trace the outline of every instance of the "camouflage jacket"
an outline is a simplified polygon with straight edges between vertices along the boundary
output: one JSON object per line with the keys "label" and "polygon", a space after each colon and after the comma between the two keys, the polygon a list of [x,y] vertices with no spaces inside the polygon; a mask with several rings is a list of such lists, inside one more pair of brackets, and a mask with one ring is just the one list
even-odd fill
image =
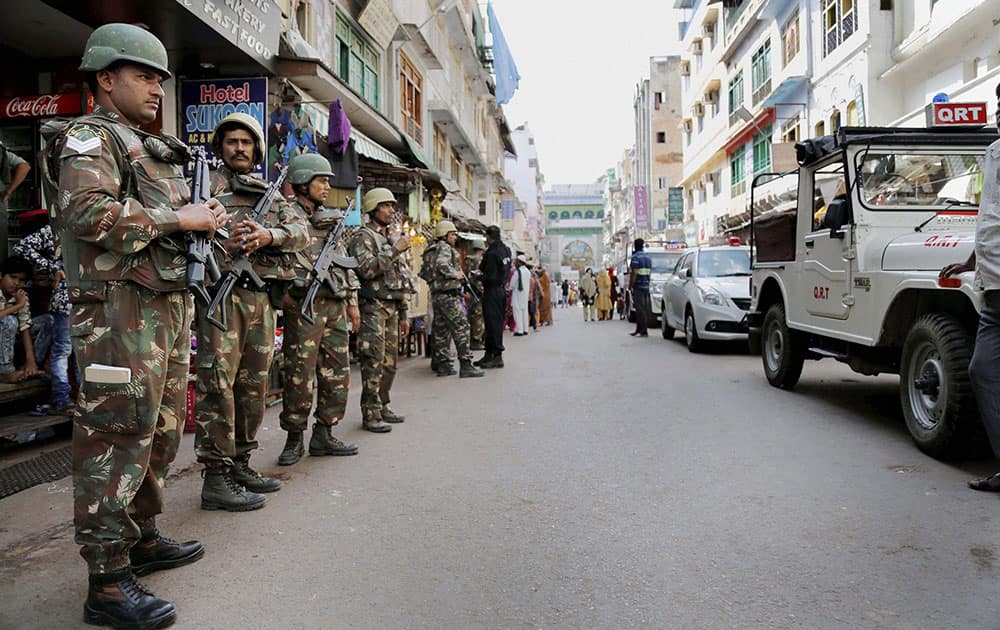
{"label": "camouflage jacket", "polygon": [[[270,209],[261,224],[270,231],[273,240],[272,244],[251,254],[249,259],[256,273],[263,279],[290,280],[295,278],[294,263],[294,253],[309,246],[309,225],[305,214],[298,204],[291,204],[278,196],[272,201]],[[223,166],[211,173],[211,192],[227,209],[232,216],[229,228],[231,230],[252,210],[268,187],[268,183],[254,176],[237,174]],[[228,267],[224,260],[220,266],[224,272]]]}
{"label": "camouflage jacket", "polygon": [[483,294],[483,287],[482,282],[478,274],[472,273],[479,270],[483,256],[483,250],[471,249],[466,253],[465,264],[466,275],[470,283],[477,293]]}
{"label": "camouflage jacket", "polygon": [[413,290],[413,282],[410,271],[403,254],[396,254],[385,233],[367,225],[357,230],[351,240],[348,252],[358,260],[357,274],[362,286],[358,294],[362,297],[395,300],[399,303],[400,312],[405,313],[407,308],[406,299]]}
{"label": "camouflage jacket", "polygon": [[52,209],[56,231],[61,240],[71,301],[102,300],[106,281],[127,280],[159,292],[185,290],[186,248],[175,210],[189,202],[191,193],[181,167],[191,158],[188,148],[176,138],[151,135],[131,127],[116,114],[98,106],[91,115],[81,117],[70,125],[60,146],[52,147],[59,152],[59,195]]}
{"label": "camouflage jacket", "polygon": [[[306,248],[296,254],[294,269],[297,278],[295,284],[297,288],[294,292],[304,296],[308,284],[311,280],[309,275],[322,249],[324,241],[328,233],[334,226],[332,222],[314,221],[312,212],[296,201],[294,205],[297,211],[310,218],[307,223],[310,240]],[[354,270],[346,270],[334,265],[331,269],[331,274],[340,290],[333,294],[326,285],[322,286],[317,294],[321,296],[344,299],[352,306],[357,306],[357,292],[360,286],[359,282]],[[347,256],[347,249],[342,239],[335,249],[337,253]]]}
{"label": "camouflage jacket", "polygon": [[429,247],[434,250],[431,259],[433,267],[430,274],[431,280],[429,284],[432,293],[444,291],[449,291],[460,288],[462,284],[463,275],[460,258],[456,249],[443,240],[439,240]]}

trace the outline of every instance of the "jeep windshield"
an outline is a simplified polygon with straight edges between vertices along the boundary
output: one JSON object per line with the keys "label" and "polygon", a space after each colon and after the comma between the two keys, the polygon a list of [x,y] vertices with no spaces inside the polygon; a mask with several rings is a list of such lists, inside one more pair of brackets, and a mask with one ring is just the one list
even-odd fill
{"label": "jeep windshield", "polygon": [[887,152],[883,149],[875,151],[862,151],[857,154],[856,174],[859,184],[859,196],[863,205],[872,210],[943,210],[950,207],[978,207],[983,183],[982,171],[984,158],[982,149],[945,153]]}

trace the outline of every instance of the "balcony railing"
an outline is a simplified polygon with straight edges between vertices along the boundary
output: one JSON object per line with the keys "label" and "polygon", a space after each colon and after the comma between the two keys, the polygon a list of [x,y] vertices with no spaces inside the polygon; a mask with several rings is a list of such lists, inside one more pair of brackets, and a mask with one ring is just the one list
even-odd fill
{"label": "balcony railing", "polygon": [[403,119],[404,132],[414,140],[418,145],[423,146],[423,134],[421,125],[417,121],[410,117],[404,116]]}
{"label": "balcony railing", "polygon": [[752,93],[752,101],[753,107],[757,105],[767,97],[771,92],[771,81],[770,78],[762,84],[759,88]]}
{"label": "balcony railing", "polygon": [[734,198],[744,194],[746,191],[746,179],[731,185],[731,197]]}

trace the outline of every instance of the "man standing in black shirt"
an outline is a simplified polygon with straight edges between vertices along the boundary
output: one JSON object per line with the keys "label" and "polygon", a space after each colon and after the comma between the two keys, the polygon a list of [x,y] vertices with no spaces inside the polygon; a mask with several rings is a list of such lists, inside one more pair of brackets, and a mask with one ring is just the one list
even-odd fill
{"label": "man standing in black shirt", "polygon": [[503,347],[503,324],[506,301],[505,289],[511,262],[511,251],[500,239],[500,228],[493,224],[486,229],[487,248],[480,266],[481,278],[484,288],[482,299],[485,328],[485,356],[475,364],[482,368],[504,368],[502,356]]}

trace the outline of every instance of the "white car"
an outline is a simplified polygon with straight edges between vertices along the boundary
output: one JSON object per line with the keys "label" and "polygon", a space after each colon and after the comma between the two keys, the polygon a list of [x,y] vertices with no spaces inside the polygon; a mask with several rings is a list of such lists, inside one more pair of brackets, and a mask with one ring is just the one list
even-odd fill
{"label": "white car", "polygon": [[737,341],[747,339],[747,334],[743,321],[751,302],[749,278],[751,274],[750,263],[750,248],[739,244],[724,246],[709,246],[690,250],[681,257],[673,272],[663,286],[661,302],[662,313],[661,324],[663,339],[672,339],[676,330],[683,330],[688,350],[698,352],[706,341]]}

